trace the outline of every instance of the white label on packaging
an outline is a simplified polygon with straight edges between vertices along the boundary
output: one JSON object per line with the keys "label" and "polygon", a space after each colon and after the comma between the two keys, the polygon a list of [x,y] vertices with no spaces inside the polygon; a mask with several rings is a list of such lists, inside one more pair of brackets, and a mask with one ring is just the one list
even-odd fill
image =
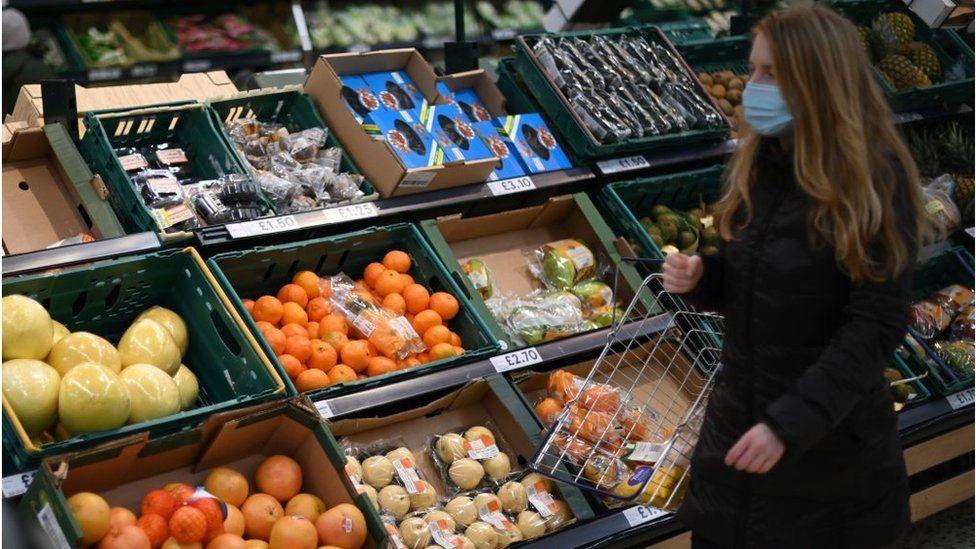
{"label": "white label on packaging", "polygon": [[158,66],[155,64],[146,64],[142,65],[136,65],[131,68],[130,72],[133,77],[146,77],[155,76],[158,72]]}
{"label": "white label on packaging", "polygon": [[462,537],[452,532],[446,520],[442,519],[428,524],[428,528],[435,543],[445,549],[453,549],[461,547],[465,544]]}
{"label": "white label on packaging", "polygon": [[327,224],[339,223],[354,220],[376,217],[380,214],[377,207],[374,203],[368,202],[326,209],[322,211]]}
{"label": "white label on packaging", "polygon": [[495,369],[499,373],[515,369],[519,369],[525,367],[542,362],[541,354],[533,347],[520,349],[506,354],[491,357],[490,360]]}
{"label": "white label on packaging", "polygon": [[479,507],[478,512],[481,519],[496,528],[503,530],[509,530],[514,528],[515,526],[502,512],[499,504],[497,500],[492,500],[487,503]]}
{"label": "white label on packaging", "polygon": [[976,397],[976,388],[971,387],[947,396],[946,399],[953,410],[955,410],[970,405],[974,404],[974,397]]}
{"label": "white label on packaging", "polygon": [[67,540],[58,522],[50,504],[45,504],[37,515],[40,524],[43,529],[48,535],[52,541],[55,548],[60,549],[70,549],[70,545]]}
{"label": "white label on packaging", "polygon": [[193,72],[206,71],[210,69],[212,65],[211,61],[208,59],[192,59],[184,61],[183,66],[183,72]]}
{"label": "white label on packaging", "polygon": [[400,186],[417,187],[427,187],[435,176],[434,172],[428,171],[412,171],[406,173],[400,183]]}
{"label": "white label on packaging", "polygon": [[596,162],[601,174],[605,175],[642,169],[649,168],[650,164],[644,156],[638,155],[634,156],[626,157]]}
{"label": "white label on packaging", "polygon": [[329,419],[335,415],[329,400],[322,400],[322,401],[314,402],[315,407],[320,416],[324,419]]}
{"label": "white label on packaging", "polygon": [[363,315],[358,315],[352,319],[351,324],[368,339],[375,330],[376,326],[374,322]]}
{"label": "white label on packaging", "polygon": [[397,474],[408,493],[413,494],[422,493],[424,486],[417,472],[409,458],[404,458],[393,462],[394,468]]}
{"label": "white label on packaging", "polygon": [[667,445],[664,443],[654,443],[638,441],[634,443],[634,448],[632,452],[623,458],[632,461],[641,462],[654,465],[659,460]]}
{"label": "white label on packaging", "polygon": [[286,51],[280,51],[271,53],[270,59],[272,63],[289,63],[301,60],[302,54],[301,50],[288,50]]}
{"label": "white label on packaging", "polygon": [[479,438],[472,440],[465,439],[462,444],[467,452],[469,458],[477,460],[485,460],[495,457],[499,452],[498,448],[493,439],[488,435],[484,435]]}
{"label": "white label on packaging", "polygon": [[2,478],[2,493],[4,498],[8,498],[18,496],[24,494],[32,481],[36,471],[30,471],[22,473],[16,474]]}
{"label": "white label on packaging", "polygon": [[225,225],[232,238],[241,238],[265,234],[269,234],[296,229],[299,225],[296,219],[293,215],[287,215]]}
{"label": "white label on packaging", "polygon": [[536,189],[534,182],[529,176],[522,176],[520,177],[488,182],[487,185],[491,193],[496,196],[521,192]]}
{"label": "white label on packaging", "polygon": [[550,493],[545,488],[545,484],[542,480],[532,485],[528,486],[526,490],[528,500],[543,518],[547,518],[555,514],[559,507]]}
{"label": "white label on packaging", "polygon": [[623,514],[630,526],[633,527],[643,524],[655,519],[669,514],[668,512],[655,508],[644,505],[639,505],[623,510]]}

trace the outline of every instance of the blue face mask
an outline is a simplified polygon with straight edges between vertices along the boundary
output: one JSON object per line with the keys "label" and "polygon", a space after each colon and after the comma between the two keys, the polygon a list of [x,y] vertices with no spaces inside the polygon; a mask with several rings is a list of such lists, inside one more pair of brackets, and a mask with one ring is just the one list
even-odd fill
{"label": "blue face mask", "polygon": [[777,85],[748,82],[742,96],[745,120],[758,134],[769,137],[783,137],[791,131],[793,126],[792,116],[785,101]]}

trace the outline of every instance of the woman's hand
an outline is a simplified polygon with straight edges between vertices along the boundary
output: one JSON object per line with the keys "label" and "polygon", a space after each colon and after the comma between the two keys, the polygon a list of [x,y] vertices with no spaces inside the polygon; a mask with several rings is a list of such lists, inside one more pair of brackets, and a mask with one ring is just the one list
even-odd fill
{"label": "woman's hand", "polygon": [[691,292],[697,285],[703,274],[703,264],[700,256],[689,256],[679,253],[672,253],[667,255],[663,265],[663,273],[664,287],[667,292],[679,294],[685,294]]}
{"label": "woman's hand", "polygon": [[762,474],[767,472],[781,459],[786,447],[773,431],[765,423],[758,423],[741,436],[728,452],[725,458],[725,464],[738,470],[750,473]]}

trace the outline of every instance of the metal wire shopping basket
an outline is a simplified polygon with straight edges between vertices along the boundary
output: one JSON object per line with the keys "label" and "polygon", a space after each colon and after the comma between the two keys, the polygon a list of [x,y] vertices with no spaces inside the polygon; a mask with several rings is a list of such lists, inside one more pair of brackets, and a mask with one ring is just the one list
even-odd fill
{"label": "metal wire shopping basket", "polygon": [[[709,394],[720,366],[724,319],[719,315],[695,311],[678,297],[664,291],[662,275],[654,274],[644,280],[619,322],[614,323],[606,345],[585,379],[560,371],[550,374],[549,395],[561,395],[565,406],[549,428],[530,465],[531,469],[556,480],[570,483],[611,498],[644,503],[663,509],[673,509],[680,503],[688,484],[691,454],[697,440]],[[659,314],[668,315],[667,329],[653,337],[634,337],[633,323],[659,322]],[[651,296],[666,313],[653,312],[645,306]]]}

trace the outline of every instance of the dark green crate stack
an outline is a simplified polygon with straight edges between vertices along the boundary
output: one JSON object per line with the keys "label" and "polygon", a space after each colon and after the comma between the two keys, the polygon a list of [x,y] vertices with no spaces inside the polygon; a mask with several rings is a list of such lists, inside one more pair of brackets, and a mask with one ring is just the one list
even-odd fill
{"label": "dark green crate stack", "polygon": [[928,43],[935,51],[943,70],[943,81],[928,87],[897,90],[889,85],[878,69],[874,68],[875,74],[893,109],[897,112],[952,106],[964,103],[973,104],[974,90],[974,52],[955,31],[946,29],[933,30],[902,2],[889,2],[882,0],[835,0],[830,6],[858,25],[870,27],[873,20],[882,13],[896,12],[908,15],[914,23],[917,41]]}
{"label": "dark green crate stack", "polygon": [[171,141],[178,143],[185,151],[195,175],[202,179],[215,179],[227,174],[246,174],[247,170],[213,127],[206,107],[201,104],[191,103],[120,112],[88,113],[85,117],[86,133],[81,142],[81,151],[92,171],[100,174],[109,191],[109,199],[128,233],[151,231],[158,233],[162,239],[172,241],[188,239],[191,235],[187,232],[163,233],[159,228],[149,208],[135,188],[113,149],[121,147],[139,147]]}
{"label": "dark green crate stack", "polygon": [[695,43],[710,42],[714,40],[710,27],[706,22],[698,20],[693,20],[689,21],[681,21],[661,23],[659,27],[669,41],[673,44],[680,50],[683,45]]}
{"label": "dark green crate stack", "polygon": [[[690,130],[685,132],[642,137],[615,143],[599,143],[583,124],[573,110],[567,98],[548,77],[531,49],[536,42],[546,36],[556,39],[564,37],[587,38],[594,35],[600,35],[608,37],[637,34],[661,44],[680,60],[679,55],[657,27],[651,26],[634,27],[592,31],[524,35],[517,38],[515,45],[515,69],[549,119],[554,125],[575,156],[583,160],[589,160],[671,147],[721,140],[728,134],[730,127],[727,122],[722,127]],[[712,101],[711,97],[698,83],[697,78],[690,74],[696,89],[704,100]]]}
{"label": "dark green crate stack", "polygon": [[[955,248],[946,251],[932,258],[916,271],[913,282],[912,301],[917,301],[925,299],[935,292],[952,284],[959,284],[973,290],[974,276],[974,262],[972,254],[964,248]],[[925,361],[913,353],[903,362],[914,376],[929,372],[923,381],[935,394],[947,395],[974,385],[974,375],[961,377],[954,374],[949,368],[935,353],[930,345],[917,338],[926,353]],[[934,367],[928,367],[925,362],[930,362]]]}
{"label": "dark green crate stack", "polygon": [[678,51],[693,70],[697,73],[701,72],[712,73],[725,70],[729,70],[738,75],[749,74],[749,57],[751,46],[749,38],[745,36],[735,36],[703,41],[688,42],[677,46]]}
{"label": "dark green crate stack", "polygon": [[32,452],[20,439],[6,411],[3,418],[3,441],[19,467],[33,466],[45,457],[86,448],[125,436],[147,431],[152,435],[164,434],[199,424],[213,414],[285,394],[285,384],[246,331],[240,317],[235,313],[195,251],[189,249],[165,251],[93,263],[59,271],[3,280],[3,295],[22,294],[37,300],[50,312],[52,318],[62,323],[72,332],[87,331],[116,343],[139,313],[156,304],[175,311],[187,324],[190,345],[183,361],[197,376],[201,392],[196,408],[152,421],[124,426],[118,429],[74,436],[64,441],[45,443]]}
{"label": "dark green crate stack", "polygon": [[521,114],[537,112],[541,110],[535,102],[530,92],[514,68],[514,58],[508,57],[499,60],[496,70],[498,76],[496,84],[506,99],[506,110],[511,114]]}
{"label": "dark green crate stack", "polygon": [[[234,151],[242,165],[248,166],[246,159],[234,146],[225,128],[226,121],[243,117],[252,117],[262,122],[283,124],[290,133],[312,128],[325,128],[328,132],[326,147],[342,147],[317,112],[308,96],[296,89],[291,90],[259,90],[227,98],[208,101],[207,106],[211,108],[212,122],[229,150]],[[361,199],[330,204],[330,207],[349,203],[375,200],[379,197],[374,187],[365,179],[360,188],[365,195]],[[359,174],[360,172],[348,154],[343,149],[340,167],[343,172]]]}
{"label": "dark green crate stack", "polygon": [[298,394],[283,367],[244,307],[242,299],[276,294],[279,288],[290,281],[297,270],[311,270],[322,276],[344,273],[356,279],[369,263],[380,261],[387,252],[396,249],[405,251],[412,258],[411,276],[432,292],[444,291],[456,297],[460,306],[458,315],[450,321],[449,327],[460,336],[465,352],[463,356],[429,363],[413,368],[320,389],[306,393],[313,399],[364,389],[408,378],[425,372],[441,369],[494,354],[498,349],[498,345],[450,275],[435,258],[434,252],[413,224],[395,224],[346,234],[220,254],[210,259],[208,264],[239,313],[283,378],[291,394]]}

